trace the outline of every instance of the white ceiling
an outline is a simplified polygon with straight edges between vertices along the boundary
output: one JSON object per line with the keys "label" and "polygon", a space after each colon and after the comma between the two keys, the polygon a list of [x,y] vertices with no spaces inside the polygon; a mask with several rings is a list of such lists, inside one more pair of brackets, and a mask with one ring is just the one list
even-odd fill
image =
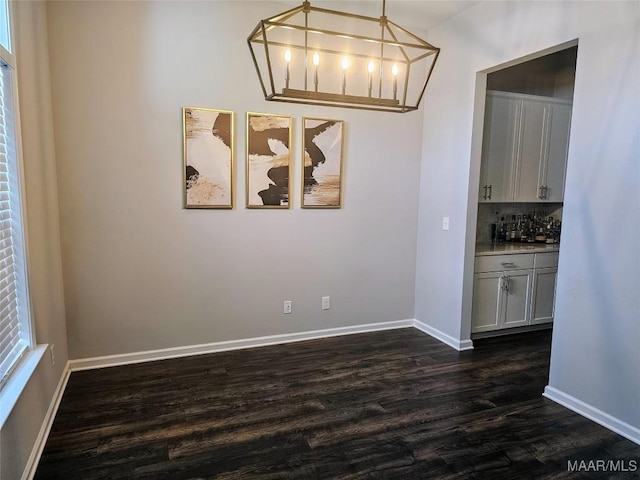
{"label": "white ceiling", "polygon": [[[476,4],[482,0],[386,0],[386,14],[389,19],[402,26],[419,28],[425,30],[446,20],[466,9]],[[382,6],[382,0],[310,0],[312,5],[319,7],[376,17],[381,16]],[[286,1],[288,5],[295,6],[301,4],[303,0],[298,1]]]}

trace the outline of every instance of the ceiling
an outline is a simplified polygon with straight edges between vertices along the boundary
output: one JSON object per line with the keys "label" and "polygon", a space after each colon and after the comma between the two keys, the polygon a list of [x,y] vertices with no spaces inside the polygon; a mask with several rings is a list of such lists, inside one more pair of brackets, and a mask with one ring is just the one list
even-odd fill
{"label": "ceiling", "polygon": [[[480,2],[480,0],[386,0],[386,14],[389,19],[404,27],[412,27],[426,30],[454,16],[464,10]],[[381,16],[382,6],[382,0],[310,0],[312,5],[319,7],[376,17]],[[303,0],[283,2],[293,6],[301,4]]]}

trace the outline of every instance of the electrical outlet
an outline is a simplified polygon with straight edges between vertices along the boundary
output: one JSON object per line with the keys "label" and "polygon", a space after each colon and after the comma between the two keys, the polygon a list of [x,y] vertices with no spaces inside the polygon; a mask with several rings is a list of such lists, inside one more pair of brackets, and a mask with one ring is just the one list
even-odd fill
{"label": "electrical outlet", "polygon": [[55,345],[53,343],[50,347],[50,351],[51,363],[53,367],[55,364],[55,354],[54,349]]}
{"label": "electrical outlet", "polygon": [[442,222],[442,230],[444,231],[448,231],[449,229],[449,217],[444,216]]}
{"label": "electrical outlet", "polygon": [[283,310],[284,314],[291,314],[292,312],[292,301],[284,301],[284,303]]}
{"label": "electrical outlet", "polygon": [[322,297],[322,310],[326,310],[330,309],[331,305],[330,300],[330,296],[326,296]]}

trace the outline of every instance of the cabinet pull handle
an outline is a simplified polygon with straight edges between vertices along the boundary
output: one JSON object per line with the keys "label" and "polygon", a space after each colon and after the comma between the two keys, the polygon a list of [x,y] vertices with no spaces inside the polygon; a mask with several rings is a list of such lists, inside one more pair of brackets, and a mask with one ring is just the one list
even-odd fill
{"label": "cabinet pull handle", "polygon": [[486,184],[484,187],[484,192],[483,199],[485,199],[486,201],[487,197],[487,188],[488,188]]}
{"label": "cabinet pull handle", "polygon": [[543,189],[543,195],[544,199],[547,199],[548,197],[548,186],[544,186]]}
{"label": "cabinet pull handle", "polygon": [[507,290],[506,289],[506,276],[502,276],[500,279],[500,289],[503,291]]}
{"label": "cabinet pull handle", "polygon": [[501,262],[501,265],[504,266],[513,266],[515,265],[514,262]]}
{"label": "cabinet pull handle", "polygon": [[492,185],[489,185],[488,189],[489,188],[488,200],[489,199],[491,199],[492,195]]}
{"label": "cabinet pull handle", "polygon": [[506,289],[507,293],[509,291],[510,283],[510,276],[507,276],[506,279]]}
{"label": "cabinet pull handle", "polygon": [[545,187],[541,186],[539,188],[539,193],[538,197],[539,199],[543,199],[544,198],[544,194],[543,193],[544,188]]}

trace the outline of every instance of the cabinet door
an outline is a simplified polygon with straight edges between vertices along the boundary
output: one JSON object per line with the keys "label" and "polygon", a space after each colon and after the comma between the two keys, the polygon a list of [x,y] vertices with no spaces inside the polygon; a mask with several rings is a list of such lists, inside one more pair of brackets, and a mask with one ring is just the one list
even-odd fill
{"label": "cabinet door", "polygon": [[502,328],[507,328],[526,325],[529,323],[529,311],[531,287],[531,270],[520,270],[518,271],[510,271],[505,273],[507,285],[504,306],[504,310]]}
{"label": "cabinet door", "polygon": [[557,267],[549,268],[535,269],[533,275],[532,311],[531,316],[531,324],[549,323],[553,321],[554,313],[555,295],[557,272]]}
{"label": "cabinet door", "polygon": [[545,132],[549,107],[547,102],[525,99],[523,102],[520,128],[521,132],[516,171],[516,179],[514,200],[520,202],[537,202],[541,200],[540,178],[543,171],[543,164],[546,151],[545,143],[546,139]]}
{"label": "cabinet door", "polygon": [[513,200],[513,164],[517,151],[518,125],[522,100],[498,96],[488,95],[486,104],[481,171],[481,177],[479,193],[479,202],[483,203],[492,202],[507,202]]}
{"label": "cabinet door", "polygon": [[562,202],[563,200],[568,150],[569,135],[572,105],[556,104],[550,104],[550,122],[548,132],[548,139],[547,152],[545,166],[541,183],[545,188],[545,201],[554,202]]}
{"label": "cabinet door", "polygon": [[500,314],[502,310],[500,305],[503,300],[501,286],[502,272],[492,272],[490,273],[482,273],[474,275],[474,284],[472,308],[472,333],[500,329]]}

